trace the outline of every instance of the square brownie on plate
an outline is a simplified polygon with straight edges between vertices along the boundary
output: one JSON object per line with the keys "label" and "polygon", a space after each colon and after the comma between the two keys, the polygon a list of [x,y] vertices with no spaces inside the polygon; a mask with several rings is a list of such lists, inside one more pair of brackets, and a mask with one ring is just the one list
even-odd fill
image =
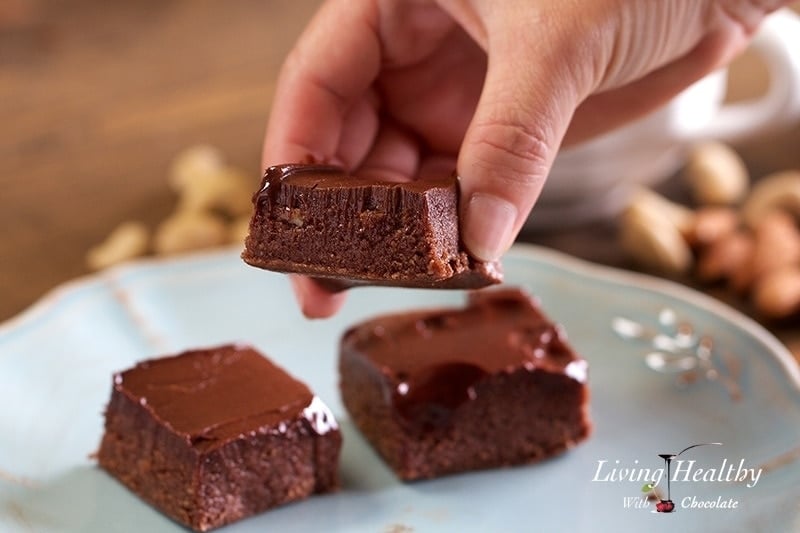
{"label": "square brownie on plate", "polygon": [[518,289],[475,291],[464,309],[421,310],[377,317],[350,328],[342,337],[340,351],[340,386],[344,404],[358,428],[401,479],[410,480],[439,476],[462,471],[515,465],[541,460],[560,453],[587,438],[591,429],[588,413],[587,363],[568,344],[563,330],[546,318],[532,298]]}
{"label": "square brownie on plate", "polygon": [[105,431],[98,454],[99,465],[144,500],[175,520],[196,530],[205,531],[310,495],[336,489],[338,484],[338,460],[342,437],[329,408],[304,385],[250,347],[242,345],[225,345],[213,348],[189,351],[174,356],[148,360],[114,376],[112,395],[105,414]]}

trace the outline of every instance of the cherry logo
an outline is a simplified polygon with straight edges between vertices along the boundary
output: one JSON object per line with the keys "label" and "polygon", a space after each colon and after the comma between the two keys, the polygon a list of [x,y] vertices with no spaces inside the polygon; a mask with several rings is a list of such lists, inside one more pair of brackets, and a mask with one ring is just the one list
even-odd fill
{"label": "cherry logo", "polygon": [[672,500],[668,499],[669,500],[661,500],[656,504],[656,508],[657,512],[662,513],[669,513],[673,512],[675,506]]}
{"label": "cherry logo", "polygon": [[[658,454],[664,460],[666,468],[667,488],[667,499],[660,498],[660,500],[656,505],[656,511],[659,513],[672,513],[675,509],[675,505],[671,498],[671,488],[670,484],[671,478],[671,466],[672,460],[689,450],[698,447],[712,445],[723,445],[720,442],[702,443],[690,445],[677,453],[672,453]],[[649,492],[655,490],[656,482],[652,482],[647,484],[642,488],[643,492]]]}

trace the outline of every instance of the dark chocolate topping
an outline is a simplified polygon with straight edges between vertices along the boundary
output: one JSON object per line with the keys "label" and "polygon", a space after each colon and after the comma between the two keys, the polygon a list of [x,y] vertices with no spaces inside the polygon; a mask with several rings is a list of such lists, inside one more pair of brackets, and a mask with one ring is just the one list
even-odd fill
{"label": "dark chocolate topping", "polygon": [[261,431],[285,431],[286,423],[301,417],[308,419],[313,429],[323,434],[328,426],[335,424],[327,410],[306,386],[247,346],[226,345],[211,349],[191,351],[174,356],[141,362],[133,368],[115,376],[115,387],[148,409],[156,419],[193,442],[214,441],[224,442],[256,427]]}
{"label": "dark chocolate topping", "polygon": [[436,364],[416,374],[412,380],[407,379],[402,381],[395,387],[394,400],[400,414],[415,423],[421,428],[445,426],[449,421],[450,413],[460,405],[476,397],[475,384],[487,376],[487,372],[473,363],[450,363]]}
{"label": "dark chocolate topping", "polygon": [[269,167],[265,172],[259,189],[254,196],[254,203],[266,200],[273,202],[277,200],[283,181],[292,178],[299,178],[303,176],[318,176],[323,175],[329,178],[338,176],[342,174],[342,169],[338,167],[330,165],[314,164],[284,164]]}
{"label": "dark chocolate topping", "polygon": [[288,208],[307,207],[302,204],[302,194],[297,198],[297,189],[315,190],[344,189],[343,195],[335,195],[339,209],[342,205],[353,204],[353,211],[358,212],[374,210],[385,211],[402,208],[403,204],[416,203],[417,198],[403,193],[419,194],[427,192],[432,188],[451,189],[455,190],[457,186],[455,175],[441,179],[420,181],[394,182],[364,178],[348,174],[340,167],[328,165],[285,164],[269,167],[266,171],[259,189],[254,198],[254,203],[258,205],[266,201],[268,205]]}
{"label": "dark chocolate topping", "polygon": [[518,289],[502,289],[477,292],[471,295],[468,308],[428,310],[377,317],[354,328],[345,341],[353,344],[358,350],[369,354],[371,359],[377,363],[393,369],[396,373],[411,376],[428,371],[432,364],[470,364],[490,374],[521,366],[542,368],[562,373],[568,365],[578,358],[567,345],[563,330],[545,318],[534,305],[530,297]]}
{"label": "dark chocolate topping", "polygon": [[[382,316],[356,326],[347,332],[343,342],[371,359],[389,379],[395,389],[395,399],[401,412],[412,417],[431,417],[436,409],[442,409],[442,420],[446,419],[445,413],[475,396],[475,385],[489,375],[521,370],[532,372],[539,370],[564,375],[579,382],[586,381],[586,362],[577,356],[567,344],[563,330],[543,316],[530,296],[518,289],[487,290],[472,294],[467,308],[432,310]],[[436,424],[431,420],[424,420],[426,424]]]}

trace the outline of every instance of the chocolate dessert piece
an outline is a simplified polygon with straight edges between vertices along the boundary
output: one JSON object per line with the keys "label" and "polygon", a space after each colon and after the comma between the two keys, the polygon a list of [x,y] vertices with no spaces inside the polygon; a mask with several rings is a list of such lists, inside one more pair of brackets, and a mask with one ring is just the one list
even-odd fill
{"label": "chocolate dessert piece", "polygon": [[143,362],[114,376],[112,395],[105,414],[105,431],[98,454],[99,465],[143,499],[173,519],[198,531],[205,531],[263,511],[278,505],[335,489],[338,484],[338,457],[342,438],[331,412],[307,387],[248,346],[226,345]]}
{"label": "chocolate dessert piece", "polygon": [[466,308],[416,311],[377,317],[350,328],[342,337],[339,364],[342,399],[355,424],[401,480],[429,478],[462,471],[514,465],[541,460],[560,453],[588,437],[591,428],[588,412],[587,363],[570,348],[562,330],[547,319],[530,297],[520,290],[508,289],[473,293]]}
{"label": "chocolate dessert piece", "polygon": [[270,167],[266,172],[260,189],[254,196],[254,211],[242,258],[250,265],[279,272],[303,274],[317,278],[330,290],[340,290],[359,285],[383,285],[432,288],[478,288],[502,282],[500,262],[480,262],[468,255],[460,240],[458,221],[458,189],[456,176],[440,180],[396,183],[363,179],[347,175],[338,167],[315,165],[283,165]]}

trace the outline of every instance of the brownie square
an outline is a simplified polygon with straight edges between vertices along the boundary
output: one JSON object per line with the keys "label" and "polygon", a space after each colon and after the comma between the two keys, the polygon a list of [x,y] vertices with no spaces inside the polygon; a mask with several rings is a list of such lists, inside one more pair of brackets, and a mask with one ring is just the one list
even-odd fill
{"label": "brownie square", "polygon": [[242,258],[250,265],[273,271],[302,274],[317,278],[330,290],[340,290],[359,285],[381,285],[434,288],[478,288],[502,282],[500,262],[482,262],[471,257],[461,243],[458,220],[458,184],[455,176],[439,180],[398,183],[363,179],[347,175],[338,167],[315,165],[283,165],[271,167],[266,171],[260,190],[254,195],[254,211]]}
{"label": "brownie square", "polygon": [[587,364],[568,344],[563,330],[544,316],[533,299],[518,289],[473,292],[464,309],[421,310],[377,317],[349,328],[341,339],[339,369],[343,403],[358,428],[401,480],[411,480],[435,477],[463,471],[515,465],[541,460],[558,454],[587,438],[591,428],[588,411]]}
{"label": "brownie square", "polygon": [[114,376],[111,400],[105,412],[105,430],[98,454],[99,465],[143,499],[173,519],[198,531],[206,531],[285,503],[333,490],[338,487],[338,458],[342,438],[331,412],[308,388],[250,347],[242,345],[225,345],[146,361]]}

